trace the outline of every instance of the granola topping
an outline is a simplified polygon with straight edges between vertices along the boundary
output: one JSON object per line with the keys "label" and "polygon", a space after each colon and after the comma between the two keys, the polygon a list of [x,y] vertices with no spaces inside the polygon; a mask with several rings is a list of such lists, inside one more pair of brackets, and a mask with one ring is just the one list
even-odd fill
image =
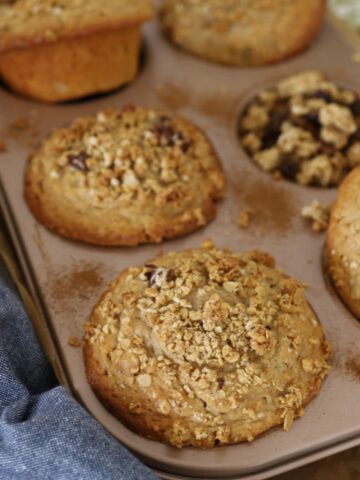
{"label": "granola topping", "polygon": [[[94,207],[102,204],[105,199],[127,202],[135,200],[144,205],[152,199],[158,208],[171,204],[177,204],[187,198],[188,192],[186,185],[194,177],[207,169],[206,160],[202,157],[207,153],[205,142],[200,141],[195,145],[191,136],[195,133],[169,116],[157,111],[128,106],[121,111],[110,110],[98,113],[96,117],[77,119],[71,127],[58,136],[52,147],[52,155],[57,154],[48,176],[55,182],[66,182],[70,185],[77,185],[80,190],[88,191],[87,197]],[[214,188],[223,188],[220,183]]]}
{"label": "granola topping", "polygon": [[[302,405],[306,390],[306,382],[312,376],[321,379],[328,373],[327,355],[319,354],[319,342],[315,318],[305,299],[302,285],[274,268],[274,259],[264,252],[256,251],[245,254],[234,254],[228,250],[217,250],[210,241],[200,249],[163,256],[139,268],[133,268],[124,273],[102,300],[98,308],[97,318],[102,317],[103,323],[88,326],[85,340],[91,344],[106,348],[107,354],[124,376],[126,384],[136,384],[158,399],[157,408],[163,415],[175,414],[185,417],[191,409],[199,424],[197,438],[210,433],[200,428],[201,424],[214,427],[218,438],[229,439],[230,431],[220,430],[223,426],[222,413],[231,412],[229,418],[250,421],[258,420],[269,407],[269,395],[272,399],[271,405],[284,421],[284,428],[288,430],[294,418],[302,413]],[[268,374],[272,368],[284,369],[282,361],[287,363],[287,376]],[[308,326],[308,335],[301,337],[302,321]],[[253,394],[259,399],[254,405]],[[302,372],[299,378],[296,374],[297,369]]]}
{"label": "granola topping", "polygon": [[276,174],[303,185],[330,187],[338,185],[347,173],[360,162],[358,145],[360,141],[360,99],[356,93],[327,80],[322,73],[315,71],[305,71],[282,80],[273,88],[261,92],[252,100],[243,113],[239,123],[239,134],[242,145],[247,152],[263,170]]}

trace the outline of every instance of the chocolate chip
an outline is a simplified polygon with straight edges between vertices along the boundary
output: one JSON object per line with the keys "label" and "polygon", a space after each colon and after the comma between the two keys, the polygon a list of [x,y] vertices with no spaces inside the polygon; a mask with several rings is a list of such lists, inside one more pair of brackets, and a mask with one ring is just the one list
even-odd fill
{"label": "chocolate chip", "polygon": [[169,269],[167,272],[166,277],[166,279],[168,282],[173,281],[177,278],[176,275],[175,271],[173,269]]}
{"label": "chocolate chip", "polygon": [[280,134],[280,132],[276,130],[268,129],[266,129],[261,138],[261,145],[263,149],[267,149],[273,147],[277,142],[277,140]]}
{"label": "chocolate chip", "polygon": [[319,125],[319,114],[317,112],[313,111],[311,112],[310,112],[305,116],[306,120],[315,125]]}
{"label": "chocolate chip", "polygon": [[307,95],[306,98],[310,99],[313,98],[323,99],[325,101],[329,103],[333,102],[334,99],[330,93],[324,90],[319,89],[312,93]]}
{"label": "chocolate chip", "polygon": [[280,166],[279,167],[280,172],[282,173],[284,177],[290,180],[295,180],[296,176],[299,171],[299,164],[295,161],[289,158],[284,158],[281,162]]}
{"label": "chocolate chip", "polygon": [[324,154],[330,157],[334,155],[337,151],[337,149],[332,145],[322,142],[321,145],[320,149],[320,153]]}
{"label": "chocolate chip", "polygon": [[89,157],[89,156],[85,151],[81,151],[79,154],[75,155],[68,155],[68,161],[70,165],[74,168],[79,170],[83,172],[88,172],[89,170],[86,161]]}
{"label": "chocolate chip", "polygon": [[360,128],[358,128],[358,130],[349,138],[348,145],[351,146],[355,143],[360,142]]}
{"label": "chocolate chip", "polygon": [[169,116],[163,115],[161,116],[160,116],[159,120],[161,121],[159,122],[165,123],[170,122],[171,118]]}
{"label": "chocolate chip", "polygon": [[308,131],[315,137],[319,137],[320,128],[320,124],[317,113],[315,112],[310,112],[310,113],[304,116],[293,116],[291,119],[292,124],[298,127]]}
{"label": "chocolate chip", "polygon": [[184,139],[181,144],[180,147],[184,154],[186,154],[192,145],[192,141],[190,140],[186,140]]}
{"label": "chocolate chip", "polygon": [[350,109],[354,116],[360,116],[360,99],[357,99],[350,105]]}
{"label": "chocolate chip", "polygon": [[270,114],[269,126],[270,126],[272,130],[276,130],[280,132],[283,122],[287,120],[289,118],[290,112],[288,101],[281,100],[281,101],[276,102],[271,111]]}
{"label": "chocolate chip", "polygon": [[154,133],[157,137],[160,144],[160,145],[165,146],[175,146],[174,137],[176,133],[172,126],[168,123],[158,123],[154,128]]}
{"label": "chocolate chip", "polygon": [[170,117],[164,115],[159,118],[158,123],[154,126],[152,130],[154,134],[157,138],[158,142],[161,146],[168,147],[172,147],[178,144],[183,152],[183,153],[187,153],[192,144],[192,140],[186,139],[182,133],[175,130],[171,123]]}
{"label": "chocolate chip", "polygon": [[268,124],[261,138],[262,142],[262,148],[265,149],[270,148],[275,145],[280,134],[282,125],[288,119],[290,114],[288,102],[283,100],[282,100],[275,103],[275,104],[270,112],[270,116]]}
{"label": "chocolate chip", "polygon": [[218,381],[218,387],[220,390],[223,389],[225,383],[225,379],[223,377],[219,377],[217,381]]}

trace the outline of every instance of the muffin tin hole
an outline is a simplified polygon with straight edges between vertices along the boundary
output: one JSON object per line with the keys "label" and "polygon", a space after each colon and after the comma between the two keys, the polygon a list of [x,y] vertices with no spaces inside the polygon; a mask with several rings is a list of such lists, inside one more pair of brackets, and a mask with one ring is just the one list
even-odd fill
{"label": "muffin tin hole", "polygon": [[237,133],[240,142],[247,155],[260,169],[273,175],[275,179],[284,179],[304,186],[326,188],[336,187],[351,169],[360,164],[360,96],[353,87],[344,86],[339,82],[331,81],[320,72],[307,71],[280,79],[279,83],[273,83],[252,94],[243,104],[238,118]]}

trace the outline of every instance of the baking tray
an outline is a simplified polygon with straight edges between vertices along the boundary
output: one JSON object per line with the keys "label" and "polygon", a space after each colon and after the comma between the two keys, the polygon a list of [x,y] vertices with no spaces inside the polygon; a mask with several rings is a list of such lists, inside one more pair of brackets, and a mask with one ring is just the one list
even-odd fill
{"label": "baking tray", "polygon": [[[41,105],[18,97],[4,88],[0,88],[0,136],[6,140],[7,151],[0,156],[1,204],[30,289],[41,311],[42,321],[35,326],[42,334],[60,379],[105,428],[166,479],[195,478],[263,479],[348,448],[360,444],[360,381],[356,362],[360,354],[360,325],[345,308],[323,275],[322,260],[323,235],[312,233],[300,215],[301,208],[316,198],[326,204],[334,200],[337,191],[302,187],[286,181],[276,181],[260,170],[249,160],[239,144],[236,134],[237,116],[249,99],[258,89],[272,84],[284,76],[309,68],[319,68],[337,82],[360,90],[360,66],[351,62],[352,47],[328,20],[315,44],[300,56],[275,66],[252,69],[238,69],[210,64],[178,50],[162,38],[156,23],[147,25],[144,31],[146,40],[144,63],[136,83],[113,94],[58,106]],[[265,249],[274,255],[280,267],[309,285],[307,296],[322,322],[327,336],[334,346],[333,370],[324,384],[320,394],[306,409],[305,416],[295,423],[289,434],[275,428],[252,443],[203,451],[189,448],[180,450],[141,438],[126,428],[103,408],[87,384],[84,373],[81,348],[70,347],[68,337],[81,337],[83,326],[99,296],[113,278],[123,269],[144,262],[160,253],[194,247],[210,237],[219,245],[239,251],[257,248]],[[219,205],[218,218],[204,229],[180,239],[159,245],[138,247],[133,249],[96,247],[68,241],[50,233],[36,222],[29,212],[22,196],[24,168],[33,144],[52,129],[68,123],[76,116],[92,114],[101,109],[131,103],[159,107],[185,115],[206,131],[220,154],[229,183],[226,199]],[[239,211],[249,207],[255,209],[255,217],[248,230],[240,230],[236,222]]]}

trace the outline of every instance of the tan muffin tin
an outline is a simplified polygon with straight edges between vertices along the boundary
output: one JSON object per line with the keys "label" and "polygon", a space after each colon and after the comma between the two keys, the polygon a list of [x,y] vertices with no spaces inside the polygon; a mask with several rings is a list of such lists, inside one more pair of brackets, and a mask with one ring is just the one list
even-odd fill
{"label": "tan muffin tin", "polygon": [[[30,289],[42,313],[42,321],[36,323],[36,327],[60,379],[105,428],[166,479],[212,478],[225,479],[263,479],[331,454],[360,444],[360,377],[358,360],[360,356],[360,323],[348,312],[323,276],[322,263],[323,235],[313,233],[300,215],[301,208],[316,198],[323,203],[331,203],[337,191],[302,187],[285,181],[276,181],[269,175],[261,171],[249,160],[239,144],[236,133],[237,117],[246,102],[258,89],[271,84],[284,76],[309,68],[321,69],[333,80],[360,92],[360,65],[351,62],[351,46],[328,21],[319,38],[310,49],[300,56],[275,66],[252,69],[235,69],[207,63],[178,50],[161,37],[156,23],[147,26],[144,67],[137,81],[128,87],[110,95],[55,107],[37,104],[18,97],[2,88],[0,92],[0,127],[8,150],[0,156],[0,170],[2,182],[2,206]],[[97,299],[108,283],[124,268],[144,262],[160,253],[197,246],[205,239],[213,239],[219,246],[241,251],[257,248],[265,249],[276,257],[279,266],[308,285],[307,296],[315,310],[334,349],[333,368],[318,397],[306,408],[304,417],[296,422],[289,433],[284,433],[280,428],[272,430],[251,443],[203,451],[189,448],[180,450],[141,438],[127,429],[103,408],[90,389],[85,379],[81,349],[68,345],[69,337],[82,337],[82,327]],[[162,244],[129,249],[95,247],[68,241],[50,233],[37,223],[29,212],[23,198],[23,174],[32,143],[53,129],[68,123],[76,116],[91,114],[104,107],[125,105],[130,103],[159,107],[185,115],[206,131],[220,155],[227,175],[228,187],[226,198],[219,206],[217,219],[204,229],[180,239]],[[254,208],[255,216],[248,230],[242,230],[236,225],[239,211],[249,207]],[[25,129],[19,122],[18,117],[31,118],[31,125]]]}

